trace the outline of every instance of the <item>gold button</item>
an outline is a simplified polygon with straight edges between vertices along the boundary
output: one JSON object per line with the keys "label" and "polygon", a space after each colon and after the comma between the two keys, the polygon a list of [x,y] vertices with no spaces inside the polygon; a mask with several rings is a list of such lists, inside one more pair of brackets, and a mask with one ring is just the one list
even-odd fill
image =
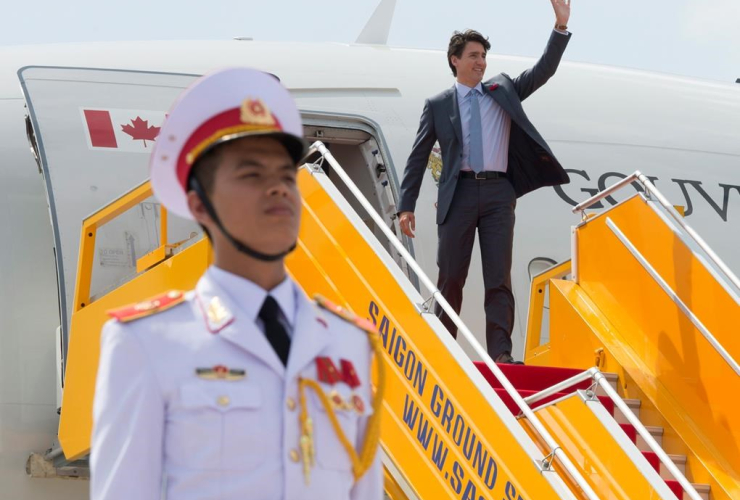
{"label": "gold button", "polygon": [[218,397],[217,401],[218,405],[223,406],[228,406],[230,403],[230,398],[227,396],[223,395],[223,396]]}
{"label": "gold button", "polygon": [[299,460],[299,454],[297,450],[296,449],[292,449],[291,451],[290,449],[289,455],[290,459],[294,462],[298,462]]}
{"label": "gold button", "polygon": [[290,411],[294,411],[296,407],[296,403],[294,399],[292,398],[288,398],[286,402],[287,407]]}

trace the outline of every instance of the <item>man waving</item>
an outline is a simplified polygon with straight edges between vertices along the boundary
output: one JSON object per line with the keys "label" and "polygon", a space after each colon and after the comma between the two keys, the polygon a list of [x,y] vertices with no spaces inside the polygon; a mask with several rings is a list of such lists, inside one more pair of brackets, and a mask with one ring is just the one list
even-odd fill
{"label": "man waving", "polygon": [[[556,19],[555,26],[542,56],[533,67],[514,78],[502,73],[483,83],[490,42],[475,30],[454,33],[448,47],[448,63],[456,80],[452,87],[426,100],[416,138],[404,172],[399,207],[401,230],[412,238],[415,227],[414,209],[430,152],[436,140],[440,143],[443,167],[439,181],[437,219],[439,244],[437,261],[439,269],[438,288],[457,313],[461,311],[463,287],[467,276],[476,229],[480,238],[485,295],[487,351],[495,362],[515,363],[511,355],[511,335],[514,319],[514,301],[510,278],[516,198],[538,188],[568,183],[568,176],[542,137],[527,117],[520,103],[554,76],[571,34],[566,30],[570,14],[570,0],[551,0]],[[452,335],[456,337],[456,326],[437,306],[437,314]]]}

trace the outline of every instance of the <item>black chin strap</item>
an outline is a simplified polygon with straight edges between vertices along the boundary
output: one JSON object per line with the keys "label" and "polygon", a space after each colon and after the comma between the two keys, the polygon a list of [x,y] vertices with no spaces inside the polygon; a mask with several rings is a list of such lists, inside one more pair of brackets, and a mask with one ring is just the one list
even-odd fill
{"label": "black chin strap", "polygon": [[206,194],[200,183],[194,175],[191,175],[189,183],[190,188],[194,190],[204,205],[208,213],[222,233],[238,251],[256,259],[267,262],[271,262],[279,260],[286,256],[296,248],[297,242],[285,251],[277,254],[264,254],[253,249],[236,239],[226,230]]}

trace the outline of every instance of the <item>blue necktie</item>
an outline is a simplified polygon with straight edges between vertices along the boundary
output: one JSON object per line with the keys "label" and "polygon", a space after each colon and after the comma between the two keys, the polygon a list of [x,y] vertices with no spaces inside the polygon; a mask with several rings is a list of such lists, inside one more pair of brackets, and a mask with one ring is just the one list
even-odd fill
{"label": "blue necktie", "polygon": [[479,92],[478,89],[474,89],[469,92],[471,117],[469,126],[470,134],[470,139],[469,164],[472,170],[476,172],[482,172],[484,168],[482,140],[482,132],[481,117],[478,96]]}

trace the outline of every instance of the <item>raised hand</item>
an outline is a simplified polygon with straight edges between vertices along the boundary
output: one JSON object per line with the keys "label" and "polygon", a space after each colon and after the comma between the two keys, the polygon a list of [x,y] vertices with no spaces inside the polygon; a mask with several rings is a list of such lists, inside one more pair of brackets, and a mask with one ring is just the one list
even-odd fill
{"label": "raised hand", "polygon": [[567,25],[570,15],[570,8],[571,0],[550,0],[554,9],[556,17],[556,25]]}

